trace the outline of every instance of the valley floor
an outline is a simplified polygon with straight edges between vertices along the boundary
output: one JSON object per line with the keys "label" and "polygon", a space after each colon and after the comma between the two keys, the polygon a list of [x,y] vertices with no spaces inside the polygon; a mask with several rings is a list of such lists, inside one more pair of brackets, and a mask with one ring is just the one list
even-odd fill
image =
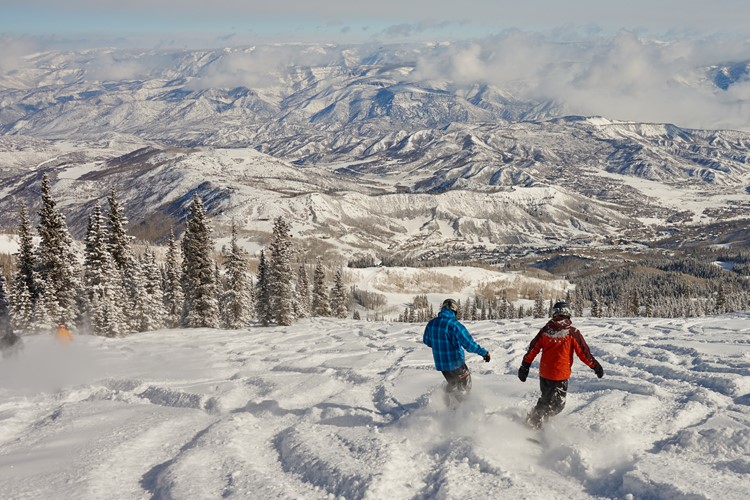
{"label": "valley floor", "polygon": [[490,321],[466,323],[476,340],[493,354],[490,364],[468,354],[474,385],[471,398],[455,411],[446,410],[441,397],[443,377],[433,369],[430,350],[420,342],[424,325],[324,319],[306,319],[291,327],[253,328],[237,331],[199,329],[158,331],[115,340],[80,335],[69,345],[59,345],[49,336],[24,337],[25,349],[0,361],[0,496],[13,499],[258,498],[486,499],[491,498],[719,498],[723,500],[748,498],[750,480],[750,314],[690,319],[574,319],[606,371],[601,380],[579,361],[574,364],[567,407],[531,442],[532,433],[519,423],[538,397],[537,361],[526,384],[515,377],[523,352],[544,320]]}

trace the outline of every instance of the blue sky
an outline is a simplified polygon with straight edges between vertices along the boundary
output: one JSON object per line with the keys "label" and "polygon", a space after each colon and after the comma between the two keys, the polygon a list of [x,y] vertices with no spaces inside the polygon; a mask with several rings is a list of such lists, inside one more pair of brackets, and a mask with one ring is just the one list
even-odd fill
{"label": "blue sky", "polygon": [[305,41],[352,42],[439,39],[461,39],[486,36],[511,29],[587,33],[613,33],[621,29],[658,36],[693,36],[717,33],[750,36],[750,2],[742,0],[633,0],[616,2],[605,0],[529,0],[512,2],[495,0],[411,0],[279,0],[275,1],[207,0],[0,0],[2,11],[0,18],[0,33],[6,37],[27,37],[46,40],[50,43],[93,45],[101,44],[147,46],[173,44],[184,46],[215,46],[262,42]]}

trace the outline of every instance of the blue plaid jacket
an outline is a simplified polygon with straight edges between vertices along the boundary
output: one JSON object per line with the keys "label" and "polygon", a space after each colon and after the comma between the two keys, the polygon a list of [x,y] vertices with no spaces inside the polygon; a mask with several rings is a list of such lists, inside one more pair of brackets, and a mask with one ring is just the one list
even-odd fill
{"label": "blue plaid jacket", "polygon": [[457,320],[454,312],[444,307],[436,317],[428,322],[423,337],[423,342],[432,349],[436,369],[440,371],[450,371],[459,368],[465,361],[464,349],[470,352],[483,356],[487,354],[487,350],[478,345],[464,326]]}

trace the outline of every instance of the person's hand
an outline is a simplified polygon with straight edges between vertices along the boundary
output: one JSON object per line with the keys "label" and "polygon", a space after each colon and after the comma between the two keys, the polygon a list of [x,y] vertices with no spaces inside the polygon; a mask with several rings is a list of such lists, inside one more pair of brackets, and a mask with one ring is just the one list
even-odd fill
{"label": "person's hand", "polygon": [[529,372],[530,364],[528,363],[522,363],[518,371],[518,378],[523,382],[525,382],[527,378]]}
{"label": "person's hand", "polygon": [[601,365],[597,360],[595,363],[594,369],[593,367],[594,372],[598,378],[602,378],[604,374],[604,373],[603,369]]}
{"label": "person's hand", "polygon": [[490,362],[491,358],[490,354],[488,351],[483,357],[484,361],[486,362]]}

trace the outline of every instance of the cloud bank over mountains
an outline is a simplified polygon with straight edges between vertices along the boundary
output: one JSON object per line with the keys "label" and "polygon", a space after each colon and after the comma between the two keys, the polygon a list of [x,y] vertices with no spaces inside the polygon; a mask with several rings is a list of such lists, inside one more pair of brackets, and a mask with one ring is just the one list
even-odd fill
{"label": "cloud bank over mountains", "polygon": [[[521,100],[555,101],[570,114],[601,115],[611,119],[670,123],[693,128],[750,128],[750,43],[723,39],[682,40],[666,42],[643,39],[631,32],[621,31],[611,38],[583,39],[561,42],[537,34],[513,32],[480,40],[438,44],[405,45],[388,53],[388,64],[403,66],[403,82],[438,85],[442,82],[459,87],[491,85],[504,90]],[[186,84],[188,90],[245,87],[252,89],[272,89],[293,68],[326,67],[350,60],[351,67],[367,64],[369,58],[384,57],[380,45],[359,45],[355,50],[350,46],[266,45],[226,50]],[[92,81],[114,81],[172,77],[181,71],[175,66],[181,59],[174,52],[164,50],[141,53],[110,51],[101,53],[83,69],[83,78]],[[711,76],[726,66],[745,64],[745,69],[723,88],[716,85]],[[0,59],[0,68],[23,65],[17,50],[9,50]]]}
{"label": "cloud bank over mountains", "polygon": [[[634,16],[639,6],[647,9],[644,1],[629,2],[627,9],[586,0],[565,4],[540,0],[521,5],[499,5],[495,2],[478,1],[463,11],[452,2],[432,2],[428,13],[410,3],[398,6],[391,0],[365,5],[333,0],[313,4],[295,0],[279,3],[218,0],[212,3],[208,18],[227,12],[235,13],[240,26],[244,17],[279,20],[278,29],[291,20],[304,24],[312,22],[331,23],[340,31],[361,31],[369,27],[374,38],[364,43],[297,44],[238,43],[242,38],[230,34],[213,40],[229,48],[185,83],[188,90],[245,87],[252,89],[272,89],[292,67],[328,67],[351,59],[354,66],[383,57],[382,47],[404,45],[390,52],[390,64],[403,66],[404,83],[441,82],[459,88],[490,84],[521,100],[553,101],[569,114],[598,115],[620,120],[674,123],[683,127],[750,129],[750,38],[742,34],[750,5],[732,0],[719,1],[710,9],[690,9],[694,1],[663,1]],[[85,80],[98,82],[171,78],[182,73],[180,54],[193,49],[167,42],[156,48],[100,51],[93,61],[87,61],[79,76]],[[8,82],[16,71],[33,69],[34,61],[26,56],[70,43],[59,35],[37,36],[0,35],[4,49],[0,57],[0,81]],[[130,2],[127,6],[108,1],[70,0],[67,11],[86,10],[112,15],[136,13],[152,6],[155,13],[174,9],[176,17],[189,18],[205,11],[205,2],[191,1]],[[497,31],[492,35],[441,42],[400,42],[416,34],[430,34],[451,25],[470,31],[481,24]],[[645,34],[639,20],[667,30],[677,24],[685,30],[702,28],[705,32],[723,25],[723,34],[674,33],[657,37]],[[532,31],[498,28],[504,25],[549,25],[548,19],[560,24],[574,21],[579,28]],[[614,19],[640,28],[608,32],[601,28]],[[55,8],[56,2],[30,2],[41,10]],[[730,67],[733,73],[718,86],[714,80]],[[9,9],[20,9],[21,2],[10,0]],[[210,39],[196,33],[193,42]],[[356,20],[358,29],[352,29],[351,21]]]}

